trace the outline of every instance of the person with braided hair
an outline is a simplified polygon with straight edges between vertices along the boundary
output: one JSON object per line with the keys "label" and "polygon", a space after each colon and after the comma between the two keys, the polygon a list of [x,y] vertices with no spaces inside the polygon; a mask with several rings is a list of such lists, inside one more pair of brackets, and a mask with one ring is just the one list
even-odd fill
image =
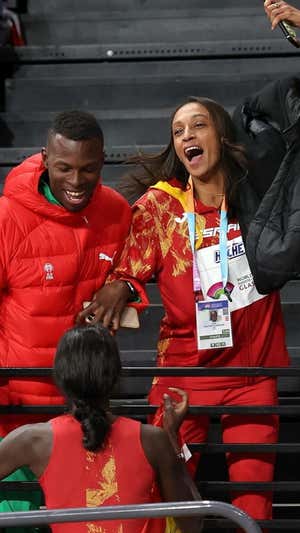
{"label": "person with braided hair", "polygon": [[[109,399],[120,375],[121,365],[117,343],[106,328],[100,325],[74,327],[65,333],[58,344],[54,365],[54,375],[57,384],[65,396],[69,407],[69,413],[55,418],[48,422],[23,426],[13,431],[0,442],[0,479],[22,466],[27,464],[37,477],[44,492],[47,509],[61,508],[88,507],[110,505],[143,504],[161,500],[174,501],[201,499],[199,494],[182,461],[176,433],[188,407],[188,397],[184,391],[174,389],[181,397],[180,402],[172,401],[168,393],[164,397],[164,429],[145,424],[126,418],[114,416],[109,409]],[[165,533],[166,519],[140,519],[104,521],[95,523],[52,524],[52,533],[79,533],[83,532],[112,533]],[[200,533],[202,521],[196,518],[177,518],[176,522],[184,533]]]}

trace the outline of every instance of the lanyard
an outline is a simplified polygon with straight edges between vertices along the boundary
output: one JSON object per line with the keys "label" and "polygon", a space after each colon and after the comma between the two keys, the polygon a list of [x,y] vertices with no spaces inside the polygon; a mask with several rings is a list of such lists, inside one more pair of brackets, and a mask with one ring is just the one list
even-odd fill
{"label": "lanyard", "polygon": [[196,232],[196,217],[194,209],[193,181],[190,175],[188,182],[189,188],[187,192],[187,201],[186,212],[188,225],[189,237],[193,258],[193,289],[194,293],[201,293],[201,287],[200,274],[196,258],[195,248]]}
{"label": "lanyard", "polygon": [[[194,209],[193,183],[191,176],[188,181],[189,185],[189,188],[187,192],[187,220],[188,224],[189,238],[193,256],[193,290],[198,293],[201,292],[201,287],[200,272],[198,266],[195,247],[196,235],[196,215]],[[228,223],[227,211],[225,199],[223,198],[220,215],[219,237],[220,255],[220,263],[222,282],[224,292],[228,299],[232,301],[227,287],[228,273],[227,237]]]}

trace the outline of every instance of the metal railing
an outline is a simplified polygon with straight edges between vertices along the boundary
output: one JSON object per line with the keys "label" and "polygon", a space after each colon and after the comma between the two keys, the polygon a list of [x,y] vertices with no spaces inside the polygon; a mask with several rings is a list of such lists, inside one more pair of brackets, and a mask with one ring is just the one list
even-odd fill
{"label": "metal railing", "polygon": [[[227,375],[235,376],[240,375],[253,377],[260,376],[277,376],[294,378],[300,376],[300,367],[276,368],[248,367],[244,368],[236,367],[213,368],[199,367],[167,367],[159,368],[152,366],[124,366],[122,370],[122,376],[126,378],[131,377],[161,375],[175,376],[182,375],[214,376]],[[208,481],[198,480],[199,489],[205,493],[207,498],[218,498],[227,500],[230,491],[237,490],[241,492],[256,491],[272,491],[281,494],[287,494],[287,502],[294,501],[300,486],[300,480],[288,481],[274,481],[270,483],[259,482],[255,483],[243,482]],[[291,396],[283,399],[278,406],[233,406],[229,405],[215,406],[194,405],[189,408],[189,414],[205,414],[214,418],[226,413],[261,414],[271,413],[280,415],[287,422],[300,421],[300,407],[299,398]],[[289,443],[281,442],[272,444],[232,443],[197,443],[189,444],[193,450],[203,451],[207,453],[222,453],[230,451],[262,453],[271,452],[300,454],[300,443],[298,438],[298,442]],[[145,416],[155,412],[158,406],[147,404],[145,398],[141,399],[112,399],[111,406],[112,410],[115,414],[144,419]],[[55,415],[62,414],[67,408],[63,405],[0,405],[0,415],[17,414],[34,414]],[[53,373],[51,368],[0,368],[0,377],[7,378],[14,376],[27,379],[34,376],[49,376]],[[258,520],[260,527],[267,527],[271,529],[291,530],[289,529],[300,530],[300,519],[288,517],[283,519],[277,518],[270,520]],[[0,485],[0,490],[17,490],[23,492],[39,489],[38,482],[2,481]],[[210,523],[218,522],[217,529],[226,527],[226,520],[209,518]]]}
{"label": "metal railing", "polygon": [[[250,377],[267,376],[278,376],[293,377],[300,376],[300,366],[280,367],[187,367],[182,367],[178,366],[174,367],[138,366],[129,366],[127,365],[122,367],[121,373],[122,377],[129,376],[133,377],[150,376],[211,376],[219,377],[222,376],[246,376]],[[2,367],[0,370],[0,377],[6,378],[11,377],[25,377],[53,376],[53,369],[50,367]]]}
{"label": "metal railing", "polygon": [[121,520],[137,518],[160,518],[169,516],[176,517],[193,517],[220,516],[228,519],[241,528],[247,533],[261,533],[261,529],[253,519],[243,511],[230,504],[216,501],[204,501],[198,502],[195,501],[191,502],[174,502],[137,505],[115,506],[107,506],[91,508],[76,508],[47,510],[20,512],[9,512],[0,514],[0,528],[23,526],[38,526],[56,523],[107,520]]}

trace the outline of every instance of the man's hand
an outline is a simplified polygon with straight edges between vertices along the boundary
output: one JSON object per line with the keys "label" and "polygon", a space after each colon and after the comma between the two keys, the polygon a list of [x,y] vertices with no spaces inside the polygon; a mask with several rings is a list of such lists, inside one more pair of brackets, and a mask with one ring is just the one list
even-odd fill
{"label": "man's hand", "polygon": [[188,398],[188,394],[184,390],[176,388],[170,387],[169,388],[170,391],[174,392],[181,397],[180,401],[175,400],[175,399],[170,397],[168,394],[164,394],[164,404],[163,423],[163,427],[167,432],[169,434],[177,434],[181,424],[187,413],[189,404]]}
{"label": "man's hand", "polygon": [[117,280],[104,286],[94,294],[92,302],[82,311],[77,315],[76,323],[88,322],[88,323],[93,324],[100,322],[113,332],[117,331],[120,326],[120,317],[130,297],[130,291],[126,283],[121,280]]}
{"label": "man's hand", "polygon": [[277,1],[271,0],[265,0],[264,5],[264,9],[271,23],[272,30],[277,26],[280,21],[285,21],[292,26],[296,27],[300,27],[300,10],[294,7],[282,0]]}

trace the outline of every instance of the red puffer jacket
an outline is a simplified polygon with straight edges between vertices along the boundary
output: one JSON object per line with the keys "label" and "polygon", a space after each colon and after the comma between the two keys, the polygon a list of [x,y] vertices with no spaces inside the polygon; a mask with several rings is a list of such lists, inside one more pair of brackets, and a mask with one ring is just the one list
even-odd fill
{"label": "red puffer jacket", "polygon": [[[125,199],[110,188],[98,185],[87,207],[78,213],[71,212],[60,206],[49,203],[38,191],[40,176],[45,170],[40,155],[34,155],[10,172],[7,178],[3,196],[0,200],[0,364],[5,367],[45,367],[52,366],[57,341],[66,330],[71,327],[85,300],[91,300],[94,293],[104,282],[122,250],[131,220],[131,210]],[[45,404],[62,401],[52,381],[40,378],[26,380],[22,379],[3,382],[2,394],[7,384],[9,403]]]}

